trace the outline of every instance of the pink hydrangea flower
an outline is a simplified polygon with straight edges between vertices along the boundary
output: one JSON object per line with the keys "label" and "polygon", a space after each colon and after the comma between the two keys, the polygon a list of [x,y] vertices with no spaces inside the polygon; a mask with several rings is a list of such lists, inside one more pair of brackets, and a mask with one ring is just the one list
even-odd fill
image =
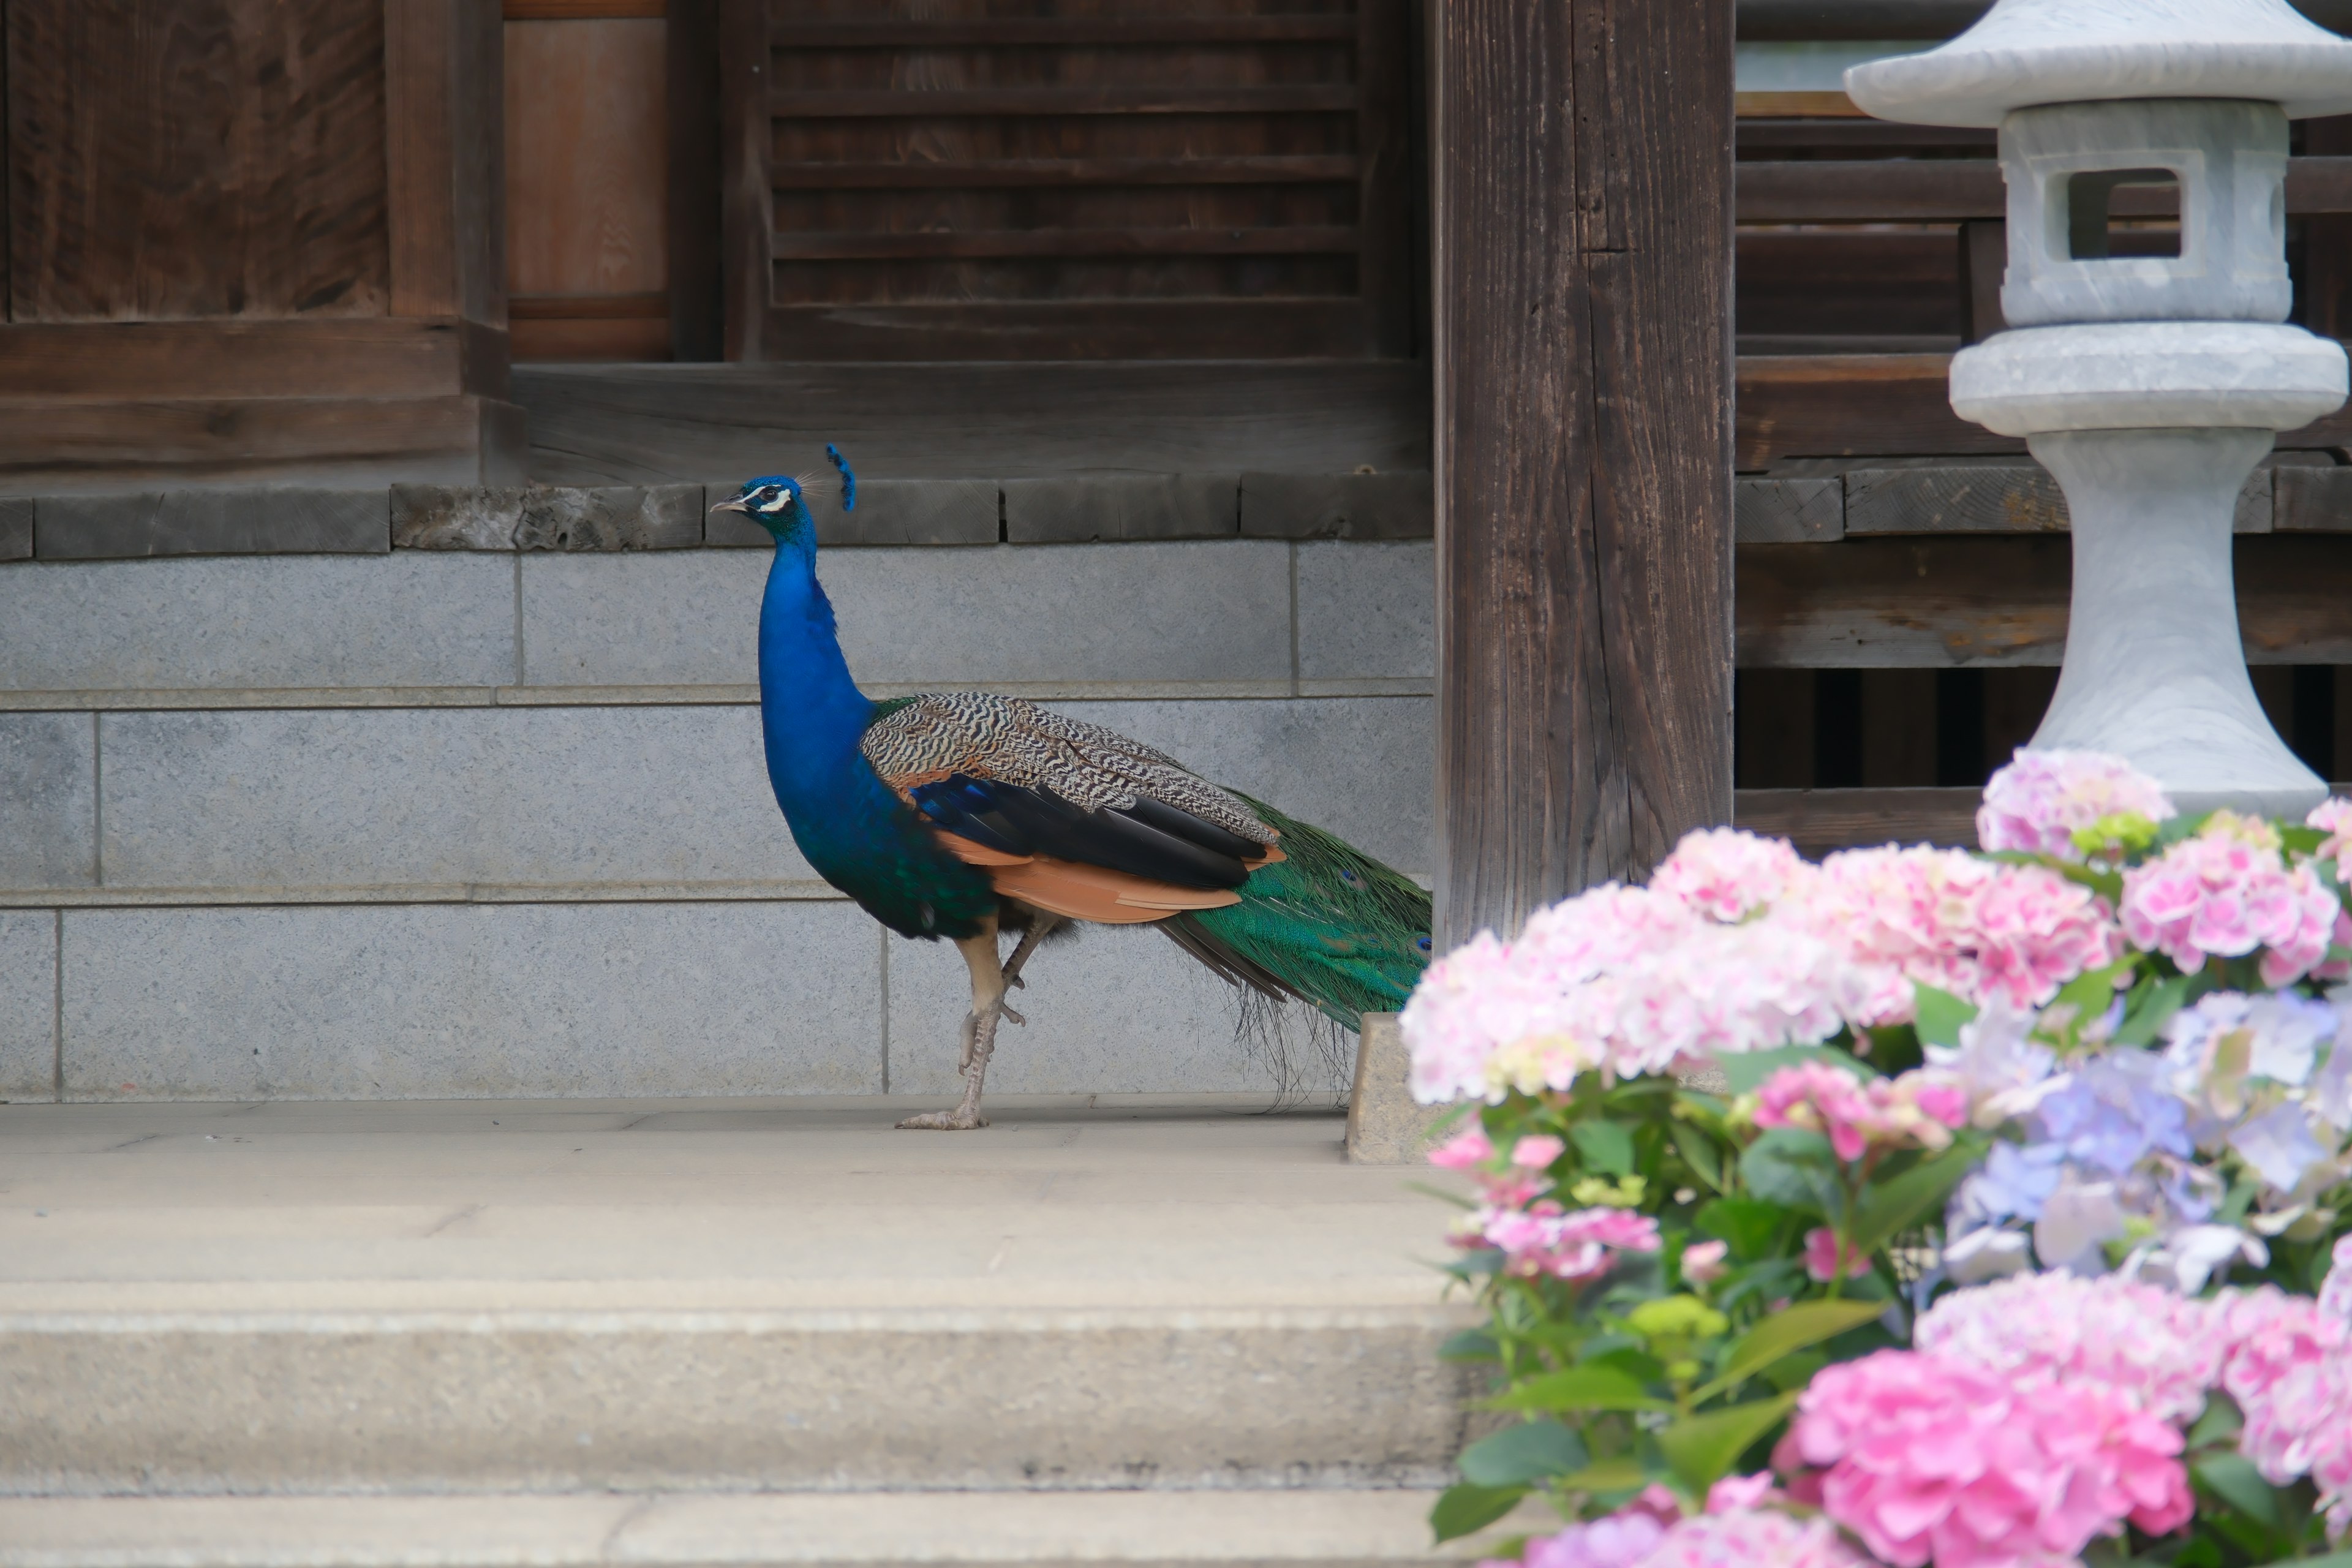
{"label": "pink hydrangea flower", "polygon": [[2333,859],[2339,883],[2352,887],[2352,799],[2332,797],[2313,809],[2305,819],[2306,826],[2321,829],[2328,836],[2315,853],[2317,859]]}
{"label": "pink hydrangea flower", "polygon": [[2135,946],[2166,954],[2186,973],[2199,972],[2209,956],[2238,957],[2263,949],[2260,972],[2265,984],[2277,988],[2303,976],[2322,963],[2344,909],[2307,864],[2286,866],[2275,831],[2265,823],[2224,810],[2215,812],[2197,835],[2172,846],[2159,857],[2125,872],[2121,912],[2124,930]]}
{"label": "pink hydrangea flower", "polygon": [[2022,1275],[1948,1294],[1919,1318],[1914,1329],[1914,1346],[1940,1358],[2018,1380],[2098,1384],[2122,1394],[2135,1407],[2172,1422],[2193,1419],[2221,1373],[2226,1344],[2221,1319],[2208,1304],[2116,1275],[2090,1279],[2052,1272]]}
{"label": "pink hydrangea flower", "polygon": [[1909,1021],[1913,1009],[1912,984],[1926,982],[1981,1005],[1997,1000],[2014,1007],[2040,1007],[2081,972],[2114,963],[2124,952],[2121,933],[2097,895],[2045,868],[1986,862],[1961,851],[1918,846],[1838,851],[1790,902],[1805,927],[1838,949],[1846,964],[1842,1006],[1848,1020],[1865,1025]]}
{"label": "pink hydrangea flower", "polygon": [[1860,1278],[1870,1271],[1868,1256],[1858,1251],[1849,1252],[1835,1233],[1827,1227],[1816,1227],[1807,1232],[1803,1241],[1803,1259],[1807,1275],[1818,1282],[1828,1283],[1838,1278],[1842,1270],[1845,1278]]}
{"label": "pink hydrangea flower", "polygon": [[1952,1076],[1933,1069],[1916,1070],[1893,1079],[1874,1079],[1866,1084],[1830,1063],[1814,1061],[1780,1068],[1759,1088],[1755,1121],[1761,1128],[1795,1127],[1825,1133],[1841,1160],[1857,1160],[1870,1148],[1918,1147],[1939,1149],[1949,1146],[1952,1130],[1965,1123],[1969,1109],[1964,1087]]}
{"label": "pink hydrangea flower", "polygon": [[1705,1287],[1722,1278],[1727,1271],[1727,1244],[1719,1239],[1692,1244],[1685,1248],[1680,1258],[1680,1271],[1685,1282],[1695,1287]]}
{"label": "pink hydrangea flower", "polygon": [[1643,1568],[1869,1568],[1868,1559],[1853,1548],[1827,1518],[1800,1520],[1779,1510],[1741,1507],[1715,1510],[1685,1519],[1669,1527],[1659,1547],[1644,1560]]}
{"label": "pink hydrangea flower", "polygon": [[1495,1151],[1482,1126],[1475,1122],[1429,1152],[1428,1162],[1442,1168],[1454,1170],[1470,1170],[1486,1163],[1495,1157]]}
{"label": "pink hydrangea flower", "polygon": [[1598,1520],[1573,1524],[1555,1535],[1529,1540],[1525,1550],[1525,1568],[1634,1568],[1651,1556],[1665,1539],[1666,1526],[1648,1512],[1622,1512]]}
{"label": "pink hydrangea flower", "polygon": [[1709,918],[1727,923],[1739,921],[1777,901],[1785,890],[1811,870],[1786,839],[1764,837],[1735,828],[1718,827],[1688,832],[1654,874],[1649,886]]}
{"label": "pink hydrangea flower", "polygon": [[2008,1568],[2021,1562],[2076,1557],[2094,1536],[2117,1534],[2126,1520],[2151,1533],[2168,1533],[2194,1514],[2177,1430],[2104,1386],[2023,1382],[1915,1352],[1888,1351],[1827,1368],[1816,1375],[1800,1402],[1790,1444],[1806,1463],[1824,1468],[1820,1491],[1827,1515],[1857,1534],[1876,1558],[1897,1568]]}
{"label": "pink hydrangea flower", "polygon": [[2331,1266],[2316,1299],[2318,1310],[2324,1315],[2339,1320],[2352,1327],[2352,1233],[2336,1238],[2331,1253]]}
{"label": "pink hydrangea flower", "polygon": [[1523,1136],[1517,1140],[1511,1152],[1510,1162],[1513,1165],[1533,1171],[1546,1170],[1562,1156],[1566,1150],[1566,1142],[1559,1137],[1543,1134]]}
{"label": "pink hydrangea flower", "polygon": [[2228,1293],[2217,1301],[2231,1342],[2221,1381],[2245,1416],[2237,1449],[2270,1481],[2282,1486],[2308,1474],[2315,1482],[2333,1535],[2340,1537],[2352,1528],[2352,1325],[2312,1298],[2291,1296],[2266,1285],[2254,1290]]}
{"label": "pink hydrangea flower", "polygon": [[1781,1496],[1772,1473],[1768,1470],[1747,1476],[1726,1476],[1717,1480],[1710,1489],[1706,1500],[1706,1511],[1711,1513],[1753,1509]]}
{"label": "pink hydrangea flower", "polygon": [[1977,817],[1979,843],[1986,851],[2021,851],[2081,862],[2087,857],[2074,841],[2074,834],[2116,816],[2137,816],[2158,822],[2176,814],[2159,784],[2119,757],[2091,752],[2021,750],[1988,782]]}
{"label": "pink hydrangea flower", "polygon": [[1495,1247],[1506,1255],[1505,1272],[1522,1277],[1548,1276],[1575,1281],[1598,1278],[1614,1265],[1616,1252],[1658,1250],[1661,1243],[1655,1219],[1629,1210],[1601,1207],[1562,1213],[1555,1205],[1540,1204],[1529,1211],[1488,1206],[1474,1213],[1454,1237],[1460,1246]]}

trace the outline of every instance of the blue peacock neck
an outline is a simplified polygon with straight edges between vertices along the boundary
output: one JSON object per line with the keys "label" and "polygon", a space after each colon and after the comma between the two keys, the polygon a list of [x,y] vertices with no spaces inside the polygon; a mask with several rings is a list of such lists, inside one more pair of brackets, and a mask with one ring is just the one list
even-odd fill
{"label": "blue peacock neck", "polygon": [[769,772],[780,803],[792,819],[797,809],[840,801],[845,771],[858,772],[860,741],[872,718],[873,705],[855,685],[840,648],[833,609],[815,575],[814,527],[803,506],[795,500],[793,519],[779,538],[763,599],[758,637],[762,725]]}

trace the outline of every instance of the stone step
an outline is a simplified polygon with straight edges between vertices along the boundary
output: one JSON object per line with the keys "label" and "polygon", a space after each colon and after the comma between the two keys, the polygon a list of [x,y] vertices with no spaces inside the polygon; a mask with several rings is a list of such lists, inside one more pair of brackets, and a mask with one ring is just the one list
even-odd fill
{"label": "stone step", "polygon": [[1438,1299],[1444,1206],[1405,1188],[1405,1173],[1344,1163],[1333,1117],[1236,1117],[1213,1105],[1003,1100],[990,1129],[962,1135],[892,1131],[897,1106],[663,1102],[0,1108],[0,1496],[1295,1488],[1439,1486],[1465,1437],[1466,1379],[1438,1352],[1469,1311]]}
{"label": "stone step", "polygon": [[729,1568],[732,1565],[1090,1564],[1318,1568],[1436,1563],[1463,1556],[1430,1546],[1426,1516],[1433,1492],[1396,1489],[1253,1492],[1056,1492],[441,1498],[394,1497],[0,1500],[0,1568]]}

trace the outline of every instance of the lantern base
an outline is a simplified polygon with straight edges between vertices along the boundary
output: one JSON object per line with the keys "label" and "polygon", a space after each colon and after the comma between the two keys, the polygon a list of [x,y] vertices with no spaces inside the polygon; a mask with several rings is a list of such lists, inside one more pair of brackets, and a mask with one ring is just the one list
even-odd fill
{"label": "lantern base", "polygon": [[2237,492],[2274,439],[2267,430],[2178,428],[2077,431],[2034,436],[2028,445],[2064,489],[2073,521],[2074,572],[2069,632],[2060,683],[2032,745],[2096,751],[2119,755],[2158,780],[2185,813],[2221,805],[2299,817],[2327,795],[2325,784],[2278,738],[2253,693],[2238,631],[2231,561],[2232,517]]}

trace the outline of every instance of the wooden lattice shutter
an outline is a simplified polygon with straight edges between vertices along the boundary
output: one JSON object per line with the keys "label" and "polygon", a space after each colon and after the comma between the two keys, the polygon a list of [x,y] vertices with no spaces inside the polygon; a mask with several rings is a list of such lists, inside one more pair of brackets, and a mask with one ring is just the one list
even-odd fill
{"label": "wooden lattice shutter", "polygon": [[1374,357],[1411,352],[1404,0],[729,0],[724,38],[729,355],[767,360]]}

